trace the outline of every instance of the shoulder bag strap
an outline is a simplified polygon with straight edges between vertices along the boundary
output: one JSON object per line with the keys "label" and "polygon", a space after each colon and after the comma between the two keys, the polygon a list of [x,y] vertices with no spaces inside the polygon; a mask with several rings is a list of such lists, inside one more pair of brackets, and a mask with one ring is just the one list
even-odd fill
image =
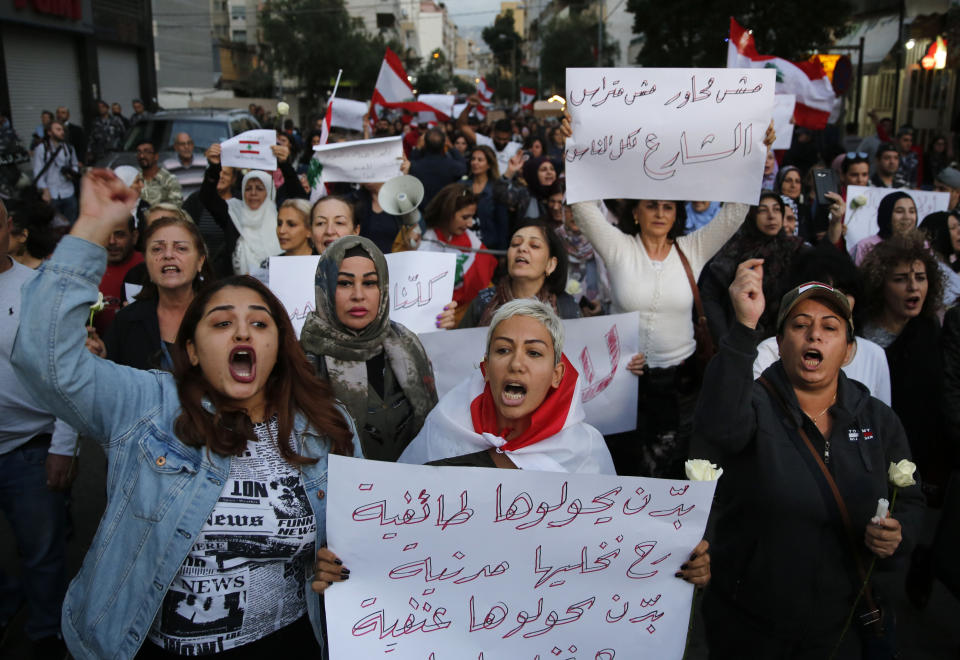
{"label": "shoulder bag strap", "polygon": [[[63,146],[62,141],[61,143],[34,179],[35,182],[40,179],[46,172],[53,163],[61,150]],[[45,150],[49,149],[49,142],[43,142]]]}
{"label": "shoulder bag strap", "polygon": [[[855,565],[861,581],[864,586],[863,594],[870,613],[875,613],[879,620],[879,611],[873,599],[871,587],[866,581],[866,572],[860,557],[853,528],[845,502],[829,470],[818,452],[815,448],[801,425],[796,425],[795,429],[811,454],[832,494],[840,514]],[[786,401],[781,394],[763,375],[756,379],[767,389],[771,396],[780,406],[789,419],[793,420],[793,416]]]}
{"label": "shoulder bag strap", "polygon": [[697,284],[693,275],[692,269],[687,258],[679,245],[675,243],[676,250],[683,266],[689,282],[692,291],[696,313],[699,321],[701,319],[706,320],[706,316],[704,311]]}

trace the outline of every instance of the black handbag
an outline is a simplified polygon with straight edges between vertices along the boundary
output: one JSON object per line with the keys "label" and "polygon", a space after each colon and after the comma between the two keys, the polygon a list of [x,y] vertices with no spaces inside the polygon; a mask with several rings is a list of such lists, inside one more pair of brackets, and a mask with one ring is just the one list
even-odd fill
{"label": "black handbag", "polygon": [[[796,424],[793,428],[802,440],[817,466],[821,483],[827,486],[837,506],[851,553],[859,576],[859,586],[862,585],[858,600],[859,607],[855,619],[861,643],[861,657],[865,660],[895,660],[899,657],[896,651],[895,634],[895,615],[892,609],[881,607],[874,595],[861,559],[856,538],[845,502],[833,478],[820,455],[801,426]],[[784,398],[764,376],[756,379],[767,389],[771,396],[782,408],[788,421],[794,419]]]}

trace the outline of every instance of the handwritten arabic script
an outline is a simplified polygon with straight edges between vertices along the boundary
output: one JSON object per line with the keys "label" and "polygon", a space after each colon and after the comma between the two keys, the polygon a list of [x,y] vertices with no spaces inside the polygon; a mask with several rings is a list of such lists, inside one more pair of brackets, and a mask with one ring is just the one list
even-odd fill
{"label": "handwritten arabic script", "polygon": [[758,195],[765,152],[762,139],[773,112],[774,71],[762,69],[593,69],[567,69],[567,93],[574,132],[566,148],[568,199],[578,201],[611,197],[673,199],[708,199],[754,203]]}
{"label": "handwritten arabic script", "polygon": [[327,528],[331,546],[352,570],[351,579],[326,592],[332,656],[376,658],[390,652],[392,658],[550,658],[658,657],[679,658],[683,651],[692,588],[673,576],[703,533],[713,492],[714,483],[464,468],[439,468],[380,463],[331,456],[329,495],[336,505],[328,509]]}

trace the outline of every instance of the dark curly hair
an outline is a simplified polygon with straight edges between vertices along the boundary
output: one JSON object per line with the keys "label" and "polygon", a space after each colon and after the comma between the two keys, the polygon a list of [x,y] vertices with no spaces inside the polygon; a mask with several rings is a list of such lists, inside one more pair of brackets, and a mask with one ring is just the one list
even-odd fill
{"label": "dark curly hair", "polygon": [[[528,227],[535,227],[540,230],[547,245],[549,256],[557,259],[557,266],[546,278],[544,284],[545,288],[556,296],[565,292],[569,266],[569,259],[563,242],[553,229],[540,219],[526,219],[519,224],[511,235],[511,242],[513,234],[522,229]],[[504,277],[510,276],[504,273]]]}
{"label": "dark curly hair", "polygon": [[927,293],[920,314],[932,318],[941,306],[944,286],[943,279],[936,258],[925,244],[925,236],[920,230],[912,230],[904,234],[896,235],[877,244],[866,256],[860,266],[863,288],[863,303],[856,305],[861,321],[876,322],[882,315],[885,304],[884,290],[887,279],[896,267],[904,263],[922,262],[925,268],[928,286]]}

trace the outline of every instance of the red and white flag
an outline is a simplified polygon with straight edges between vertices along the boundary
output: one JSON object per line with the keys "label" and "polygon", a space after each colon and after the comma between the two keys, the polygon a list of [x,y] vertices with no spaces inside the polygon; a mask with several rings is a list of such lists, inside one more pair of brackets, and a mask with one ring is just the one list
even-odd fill
{"label": "red and white flag", "polygon": [[776,94],[796,94],[794,118],[795,125],[817,130],[825,128],[836,99],[836,94],[830,81],[819,62],[815,61],[793,62],[775,56],[758,54],[752,34],[743,28],[731,16],[727,63],[728,68],[775,68],[777,72],[776,77]]}
{"label": "red and white flag", "polygon": [[494,89],[489,88],[485,78],[481,77],[477,85],[477,94],[483,102],[491,103],[494,93]]}
{"label": "red and white flag", "polygon": [[525,87],[520,87],[520,104],[523,109],[532,110],[534,101],[536,96],[536,89]]}
{"label": "red and white flag", "polygon": [[413,89],[400,59],[391,49],[387,48],[380,70],[372,97],[373,105],[388,108],[402,108],[414,113],[422,111],[429,112],[435,111],[433,107],[415,100]]}

